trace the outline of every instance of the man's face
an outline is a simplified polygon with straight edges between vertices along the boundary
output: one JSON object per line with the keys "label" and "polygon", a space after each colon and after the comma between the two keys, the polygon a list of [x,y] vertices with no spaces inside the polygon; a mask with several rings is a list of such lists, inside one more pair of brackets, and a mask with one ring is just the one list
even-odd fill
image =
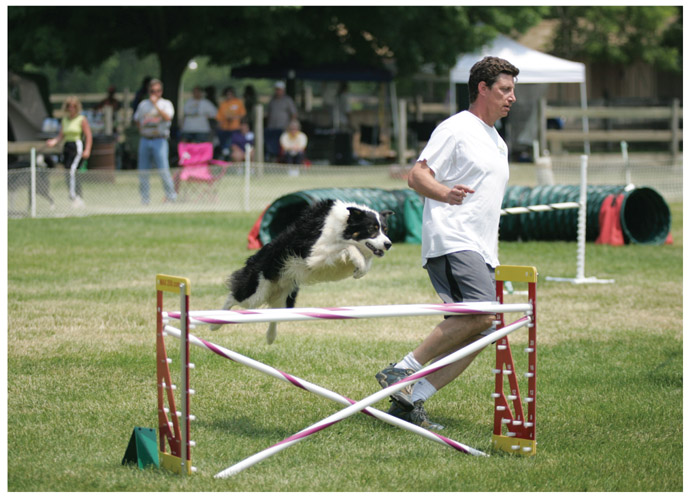
{"label": "man's face", "polygon": [[153,84],[149,89],[149,99],[155,102],[161,98],[162,94],[162,88],[163,87],[158,84]]}
{"label": "man's face", "polygon": [[492,87],[487,87],[483,81],[479,85],[484,86],[485,95],[487,99],[489,109],[492,115],[497,119],[506,117],[508,115],[512,105],[517,100],[514,92],[515,88],[514,76],[503,73],[499,75]]}

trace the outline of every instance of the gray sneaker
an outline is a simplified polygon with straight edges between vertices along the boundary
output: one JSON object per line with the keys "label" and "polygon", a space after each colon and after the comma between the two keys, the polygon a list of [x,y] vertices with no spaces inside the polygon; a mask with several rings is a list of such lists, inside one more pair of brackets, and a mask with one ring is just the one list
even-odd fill
{"label": "gray sneaker", "polygon": [[426,429],[436,431],[444,429],[443,425],[430,421],[427,413],[424,407],[424,401],[418,400],[414,403],[414,407],[411,411],[407,410],[395,400],[392,400],[392,403],[388,411],[388,414]]}
{"label": "gray sneaker", "polygon": [[[414,369],[404,369],[394,368],[395,364],[392,364],[378,373],[375,376],[381,387],[386,388],[415,373]],[[391,398],[396,401],[410,412],[414,407],[411,398],[413,388],[412,384],[408,385],[398,392],[392,394]]]}

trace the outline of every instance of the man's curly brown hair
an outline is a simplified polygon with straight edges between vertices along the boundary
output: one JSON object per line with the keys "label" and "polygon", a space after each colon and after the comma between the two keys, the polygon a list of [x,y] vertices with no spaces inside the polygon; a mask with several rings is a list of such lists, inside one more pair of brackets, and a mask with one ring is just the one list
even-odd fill
{"label": "man's curly brown hair", "polygon": [[478,86],[481,81],[484,81],[488,87],[491,87],[496,81],[500,74],[508,74],[516,78],[519,73],[519,69],[507,61],[498,57],[488,56],[473,65],[470,71],[469,83],[468,81],[470,102],[473,103],[476,99],[478,95]]}

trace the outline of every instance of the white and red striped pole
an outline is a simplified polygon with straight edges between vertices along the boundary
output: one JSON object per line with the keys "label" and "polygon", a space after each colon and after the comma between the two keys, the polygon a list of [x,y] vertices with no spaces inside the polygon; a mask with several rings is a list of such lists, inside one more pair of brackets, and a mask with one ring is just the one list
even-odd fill
{"label": "white and red striped pole", "polygon": [[[191,325],[232,324],[321,320],[334,320],[372,318],[438,315],[464,315],[510,313],[515,312],[529,314],[531,310],[531,305],[527,303],[515,304],[501,304],[497,302],[472,302],[468,303],[381,305],[319,308],[250,309],[244,310],[196,311],[188,312]],[[167,319],[180,319],[180,312],[166,312],[163,317]]]}
{"label": "white and red striped pole", "polygon": [[531,317],[524,317],[509,325],[479,339],[471,344],[466,346],[426,367],[412,375],[371,395],[360,401],[318,422],[282,441],[216,474],[215,478],[224,478],[234,475],[292,445],[297,443],[322,430],[358,412],[396,392],[408,385],[444,367],[480,350],[517,329],[531,324]]}
{"label": "white and red striped pole", "polygon": [[[289,383],[296,387],[339,403],[346,406],[356,403],[356,401],[292,375],[223,347],[190,334],[189,343],[195,346],[204,348],[220,356],[254,369],[278,379]],[[395,417],[369,406],[361,412],[391,424],[410,431],[435,442],[443,444],[461,452],[477,456],[487,456],[487,454],[418,426]],[[166,334],[175,337],[181,338],[183,332],[169,325],[164,327]]]}

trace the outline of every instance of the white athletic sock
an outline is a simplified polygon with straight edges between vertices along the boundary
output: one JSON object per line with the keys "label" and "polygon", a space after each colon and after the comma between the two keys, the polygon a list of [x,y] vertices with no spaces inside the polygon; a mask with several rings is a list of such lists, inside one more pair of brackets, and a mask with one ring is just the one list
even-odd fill
{"label": "white athletic sock", "polygon": [[405,356],[403,360],[395,364],[395,368],[404,369],[413,369],[415,372],[420,370],[423,366],[416,360],[412,352],[411,352]]}
{"label": "white athletic sock", "polygon": [[434,386],[424,378],[417,382],[414,386],[412,396],[412,401],[413,403],[419,400],[425,401],[437,392]]}

